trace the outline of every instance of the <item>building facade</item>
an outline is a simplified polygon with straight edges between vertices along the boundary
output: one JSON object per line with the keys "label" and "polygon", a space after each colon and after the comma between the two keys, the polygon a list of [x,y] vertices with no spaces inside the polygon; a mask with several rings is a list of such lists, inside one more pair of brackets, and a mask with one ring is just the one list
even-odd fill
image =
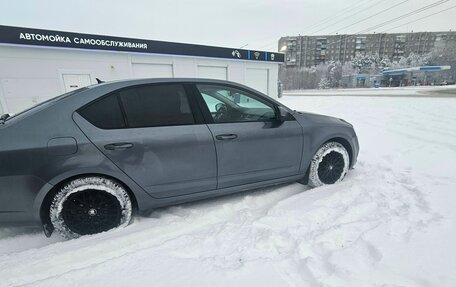
{"label": "building facade", "polygon": [[280,51],[285,53],[285,67],[311,67],[329,61],[339,61],[344,63],[359,55],[372,54],[377,54],[383,58],[387,58],[394,62],[399,60],[402,56],[407,57],[410,53],[421,54],[425,54],[431,51],[435,47],[443,46],[449,42],[456,42],[456,32],[452,31],[446,32],[429,32],[395,33],[388,34],[384,33],[376,34],[340,35],[314,36],[291,36],[283,37],[279,39],[278,47]]}
{"label": "building facade", "polygon": [[284,62],[284,54],[239,49],[157,41],[75,33],[4,26],[0,26],[0,113],[15,113],[60,94],[82,87],[97,83],[97,78],[106,81],[123,79],[160,77],[205,78],[228,80],[247,85],[273,98],[278,98],[278,66]]}

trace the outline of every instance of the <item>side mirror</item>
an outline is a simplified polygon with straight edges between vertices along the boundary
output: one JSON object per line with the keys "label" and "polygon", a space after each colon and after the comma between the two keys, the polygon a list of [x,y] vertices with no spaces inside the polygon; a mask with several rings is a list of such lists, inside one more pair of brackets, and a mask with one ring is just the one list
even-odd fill
{"label": "side mirror", "polygon": [[284,122],[286,118],[287,118],[289,113],[286,109],[281,106],[277,106],[276,111],[276,117],[279,122]]}

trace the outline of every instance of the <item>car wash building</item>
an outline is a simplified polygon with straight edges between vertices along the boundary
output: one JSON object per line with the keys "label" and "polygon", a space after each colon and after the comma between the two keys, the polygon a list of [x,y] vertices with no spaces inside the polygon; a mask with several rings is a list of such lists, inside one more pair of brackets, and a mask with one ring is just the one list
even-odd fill
{"label": "car wash building", "polygon": [[147,40],[76,33],[6,26],[0,26],[0,113],[15,113],[43,101],[69,91],[96,83],[98,78],[104,81],[137,78],[172,77],[206,78],[228,80],[247,85],[273,98],[278,98],[278,67],[284,60],[284,54],[261,51]]}

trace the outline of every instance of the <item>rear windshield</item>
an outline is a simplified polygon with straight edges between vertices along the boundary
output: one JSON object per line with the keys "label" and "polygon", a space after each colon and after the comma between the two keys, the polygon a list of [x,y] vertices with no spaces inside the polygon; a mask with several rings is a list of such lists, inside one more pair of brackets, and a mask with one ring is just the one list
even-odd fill
{"label": "rear windshield", "polygon": [[44,109],[49,106],[50,106],[56,102],[67,97],[78,93],[88,89],[87,87],[82,87],[84,88],[77,89],[55,97],[40,103],[22,111],[18,113],[12,115],[5,120],[8,121],[17,117],[25,116],[28,114],[33,112],[38,109]]}

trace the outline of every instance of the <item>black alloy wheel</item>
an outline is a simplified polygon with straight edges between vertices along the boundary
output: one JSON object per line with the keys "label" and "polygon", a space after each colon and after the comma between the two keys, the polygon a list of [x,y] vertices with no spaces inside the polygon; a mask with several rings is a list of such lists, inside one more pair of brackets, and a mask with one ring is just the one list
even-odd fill
{"label": "black alloy wheel", "polygon": [[122,216],[122,210],[118,199],[113,195],[107,192],[99,190],[87,189],[71,194],[63,204],[62,213],[63,220],[70,230],[78,234],[83,235],[93,234],[103,232],[111,229],[117,227],[120,223]]}
{"label": "black alloy wheel", "polygon": [[332,184],[336,182],[341,176],[344,170],[345,163],[342,154],[332,151],[325,155],[322,160],[318,168],[318,176],[321,182],[325,184]]}

